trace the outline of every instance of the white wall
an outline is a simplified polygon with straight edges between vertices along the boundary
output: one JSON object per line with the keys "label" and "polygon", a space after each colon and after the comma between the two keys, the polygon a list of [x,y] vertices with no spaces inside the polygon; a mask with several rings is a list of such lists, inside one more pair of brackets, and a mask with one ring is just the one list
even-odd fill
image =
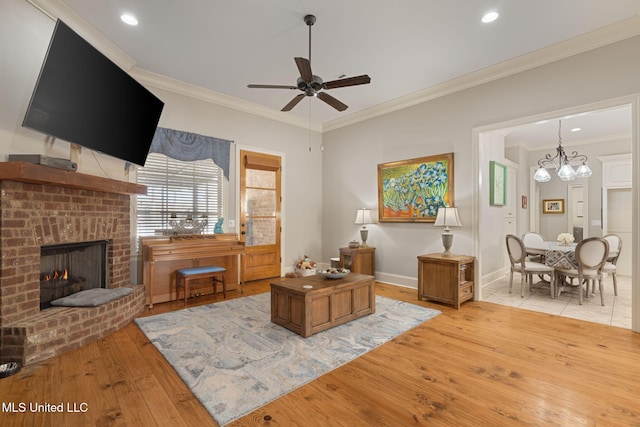
{"label": "white wall", "polygon": [[[319,133],[223,107],[165,90],[146,86],[166,103],[160,121],[160,126],[232,140],[243,148],[268,151],[284,157],[283,185],[283,267],[288,268],[304,253],[320,261],[322,257],[322,168],[321,137]],[[8,154],[34,153],[69,159],[69,144],[63,141],[48,142],[45,136],[37,132],[22,128],[21,124],[43,61],[55,23],[49,18],[25,1],[1,1],[0,6],[0,58],[0,135],[0,161],[6,161]],[[78,164],[79,172],[127,181],[135,178],[125,173],[124,162],[83,148]],[[228,220],[237,217],[236,170],[234,163],[231,172],[229,187],[229,211],[224,215]]]}
{"label": "white wall", "polygon": [[[357,228],[353,225],[353,213],[361,204],[376,209],[377,203],[376,164],[448,152],[455,153],[455,204],[459,210],[464,227],[455,230],[453,252],[478,255],[486,269],[491,269],[493,249],[502,244],[503,236],[497,232],[472,242],[473,230],[491,229],[482,221],[492,217],[486,209],[488,193],[485,189],[487,158],[482,151],[478,152],[481,168],[473,175],[478,166],[473,158],[474,131],[494,124],[634,94],[640,93],[640,56],[636,54],[640,48],[640,36],[629,39],[507,77],[350,126],[325,133],[324,138],[324,258],[333,255],[338,247],[356,236]],[[417,275],[417,255],[441,251],[440,231],[429,224],[383,224],[372,226],[368,243],[376,248],[377,271],[403,283],[414,283]],[[473,214],[474,185],[481,171],[478,192],[478,217]]]}
{"label": "white wall", "polygon": [[[488,83],[329,132],[320,136],[304,130],[151,87],[167,104],[160,125],[230,139],[241,145],[281,152],[285,158],[284,207],[285,249],[283,262],[285,266],[304,253],[325,262],[350,240],[359,239],[358,228],[353,222],[355,210],[360,207],[377,208],[377,164],[449,152],[455,153],[455,204],[459,209],[463,227],[455,229],[453,252],[478,255],[482,265],[504,238],[500,232],[477,238],[481,229],[491,230],[482,221],[491,215],[482,215],[487,203],[486,176],[486,158],[478,151],[476,131],[494,124],[640,93],[640,37],[635,37]],[[69,144],[59,141],[49,145],[41,135],[20,127],[53,27],[53,22],[25,1],[5,1],[0,3],[0,56],[0,157],[13,153],[41,153],[66,158]],[[382,279],[415,286],[417,271],[417,255],[442,251],[440,231],[429,224],[384,223],[370,226],[368,244],[377,247],[377,271]],[[79,165],[82,172],[126,180],[122,162],[84,150]],[[320,151],[321,138],[326,151]]]}
{"label": "white wall", "polygon": [[[616,139],[597,143],[564,147],[568,151],[577,151],[588,156],[589,160],[588,164],[593,173],[589,179],[575,179],[574,183],[584,182],[587,190],[588,209],[587,216],[589,223],[584,225],[585,229],[585,235],[591,236],[602,236],[601,226],[593,223],[594,220],[601,220],[601,214],[602,164],[596,158],[602,156],[631,153],[631,139]],[[540,232],[548,239],[552,240],[561,232],[567,232],[568,210],[566,203],[568,196],[567,183],[560,180],[554,172],[550,170],[552,178],[549,182],[536,184],[540,190],[540,204],[543,199],[551,199],[560,198],[565,199],[565,214],[542,214],[540,218]],[[537,159],[554,150],[547,149],[529,152],[529,166],[537,165]]]}

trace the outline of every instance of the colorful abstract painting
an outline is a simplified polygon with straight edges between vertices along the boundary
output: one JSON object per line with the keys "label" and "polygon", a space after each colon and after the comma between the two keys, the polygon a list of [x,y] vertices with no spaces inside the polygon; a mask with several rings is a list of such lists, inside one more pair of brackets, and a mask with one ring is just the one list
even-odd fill
{"label": "colorful abstract painting", "polygon": [[388,163],[378,165],[378,194],[379,222],[434,222],[437,214],[438,208],[442,206],[454,206],[453,164],[454,160],[453,152],[445,154]]}

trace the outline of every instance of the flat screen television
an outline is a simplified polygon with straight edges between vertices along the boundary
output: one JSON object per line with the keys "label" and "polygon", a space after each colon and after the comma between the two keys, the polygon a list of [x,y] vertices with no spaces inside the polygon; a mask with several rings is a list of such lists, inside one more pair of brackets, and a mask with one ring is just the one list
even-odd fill
{"label": "flat screen television", "polygon": [[144,165],[163,107],[164,103],[60,20],[58,20],[28,108],[22,126],[139,165]]}

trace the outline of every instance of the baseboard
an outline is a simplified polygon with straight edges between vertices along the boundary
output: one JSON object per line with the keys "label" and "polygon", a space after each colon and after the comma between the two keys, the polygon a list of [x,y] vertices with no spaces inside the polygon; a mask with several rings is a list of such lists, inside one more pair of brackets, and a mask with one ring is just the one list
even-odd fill
{"label": "baseboard", "polygon": [[394,285],[417,289],[418,280],[414,277],[403,276],[385,273],[376,273],[376,280],[382,282]]}
{"label": "baseboard", "polygon": [[508,275],[509,269],[507,268],[504,268],[497,270],[483,276],[481,280],[481,286],[483,287],[497,280],[503,278],[507,273]]}

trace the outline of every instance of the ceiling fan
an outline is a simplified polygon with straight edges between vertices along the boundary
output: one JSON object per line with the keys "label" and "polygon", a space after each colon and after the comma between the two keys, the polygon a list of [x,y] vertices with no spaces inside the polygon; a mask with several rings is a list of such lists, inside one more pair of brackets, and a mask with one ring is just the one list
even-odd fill
{"label": "ceiling fan", "polygon": [[250,84],[246,87],[252,88],[283,89],[299,90],[304,92],[295,96],[288,104],[283,107],[281,111],[289,111],[294,107],[306,96],[315,96],[337,110],[342,111],[346,110],[348,106],[322,90],[326,90],[364,84],[369,84],[371,80],[367,74],[363,75],[324,82],[319,76],[313,75],[311,68],[311,27],[316,21],[316,16],[308,14],[304,17],[304,21],[309,28],[309,59],[301,57],[295,57],[294,59],[300,73],[300,75],[295,86],[284,85]]}

